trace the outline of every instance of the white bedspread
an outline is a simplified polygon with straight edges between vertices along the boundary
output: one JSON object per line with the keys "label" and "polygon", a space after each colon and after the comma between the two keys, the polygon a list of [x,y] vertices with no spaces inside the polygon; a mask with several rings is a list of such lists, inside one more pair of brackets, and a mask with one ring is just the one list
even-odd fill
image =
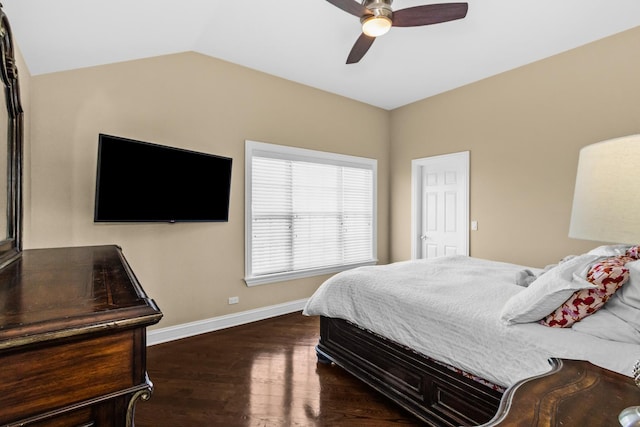
{"label": "white bedspread", "polygon": [[634,362],[640,357],[640,345],[605,340],[569,329],[551,328],[535,323],[506,326],[500,320],[500,311],[509,297],[525,289],[515,284],[516,272],[528,267],[461,256],[402,262],[382,266],[362,267],[340,273],[327,280],[309,300],[304,310],[305,315],[320,315],[345,319],[442,362],[452,365],[502,386],[509,386],[520,380],[549,371],[548,359],[552,357],[587,360],[596,365],[630,376]]}

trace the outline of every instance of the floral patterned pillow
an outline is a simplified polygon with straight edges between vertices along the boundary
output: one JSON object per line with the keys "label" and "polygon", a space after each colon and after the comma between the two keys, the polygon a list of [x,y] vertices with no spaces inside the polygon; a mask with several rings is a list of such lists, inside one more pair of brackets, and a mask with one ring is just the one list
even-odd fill
{"label": "floral patterned pillow", "polygon": [[593,265],[587,274],[587,281],[594,284],[597,288],[577,290],[569,299],[553,312],[540,321],[541,324],[552,327],[570,327],[575,323],[599,310],[607,301],[629,278],[629,269],[625,267],[626,263],[640,259],[640,246],[635,246],[628,249],[625,254],[606,259]]}

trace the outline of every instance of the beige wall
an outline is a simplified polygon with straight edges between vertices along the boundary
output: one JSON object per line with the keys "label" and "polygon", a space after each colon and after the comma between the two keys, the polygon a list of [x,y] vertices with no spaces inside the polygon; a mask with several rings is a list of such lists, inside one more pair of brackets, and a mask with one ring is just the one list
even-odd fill
{"label": "beige wall", "polygon": [[[248,139],[374,158],[378,159],[378,255],[382,262],[388,262],[388,179],[389,115],[387,111],[195,53],[179,54],[33,77],[31,96],[32,122],[30,163],[27,168],[31,176],[31,195],[26,246],[31,248],[104,244],[114,243],[120,245],[148,294],[156,300],[165,315],[159,328],[309,297],[326,276],[247,288],[244,281],[244,140]],[[96,224],[92,222],[98,136],[99,132],[227,156],[234,159],[229,223],[127,224]],[[226,299],[231,296],[239,296],[240,304],[229,306]]]}
{"label": "beige wall", "polygon": [[[391,249],[392,261],[407,259],[411,257],[411,173],[411,159],[469,150],[471,166],[470,218],[478,221],[479,229],[470,234],[470,252],[472,256],[540,266],[555,262],[561,257],[595,247],[597,243],[567,238],[578,152],[581,147],[602,140],[640,132],[640,27],[539,62],[391,111]],[[622,183],[630,186],[638,183]]]}
{"label": "beige wall", "polygon": [[[204,56],[186,53],[29,78],[30,138],[26,165],[25,240],[26,248],[119,243],[146,290],[166,313],[159,328],[309,297],[325,277],[319,277],[247,288],[244,282],[244,139],[255,140],[376,158],[379,162],[378,255],[382,263],[410,258],[410,167],[412,159],[466,150],[471,150],[471,218],[479,221],[479,231],[471,233],[471,255],[540,266],[593,247],[598,243],[568,239],[567,234],[578,150],[582,146],[611,137],[640,132],[640,55],[640,28],[390,112]],[[191,224],[97,224],[92,223],[97,141],[97,133],[101,132],[234,157],[234,167],[229,223]],[[227,306],[228,296],[240,296],[240,305]]]}

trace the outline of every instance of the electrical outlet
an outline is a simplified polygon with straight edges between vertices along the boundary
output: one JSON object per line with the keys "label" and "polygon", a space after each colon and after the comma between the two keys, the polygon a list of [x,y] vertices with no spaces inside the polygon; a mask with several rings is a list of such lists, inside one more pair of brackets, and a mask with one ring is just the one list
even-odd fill
{"label": "electrical outlet", "polygon": [[238,304],[239,302],[239,297],[235,296],[236,297],[229,297],[228,300],[228,304]]}

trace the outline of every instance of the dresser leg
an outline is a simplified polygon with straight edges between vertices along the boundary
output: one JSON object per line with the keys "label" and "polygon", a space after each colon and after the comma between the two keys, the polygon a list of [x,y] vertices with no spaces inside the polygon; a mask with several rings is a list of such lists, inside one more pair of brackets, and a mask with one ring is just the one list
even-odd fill
{"label": "dresser leg", "polygon": [[153,384],[145,373],[147,387],[134,393],[129,401],[127,409],[126,422],[126,427],[135,427],[135,422],[134,418],[135,416],[135,406],[138,400],[146,401],[150,399],[153,391]]}

